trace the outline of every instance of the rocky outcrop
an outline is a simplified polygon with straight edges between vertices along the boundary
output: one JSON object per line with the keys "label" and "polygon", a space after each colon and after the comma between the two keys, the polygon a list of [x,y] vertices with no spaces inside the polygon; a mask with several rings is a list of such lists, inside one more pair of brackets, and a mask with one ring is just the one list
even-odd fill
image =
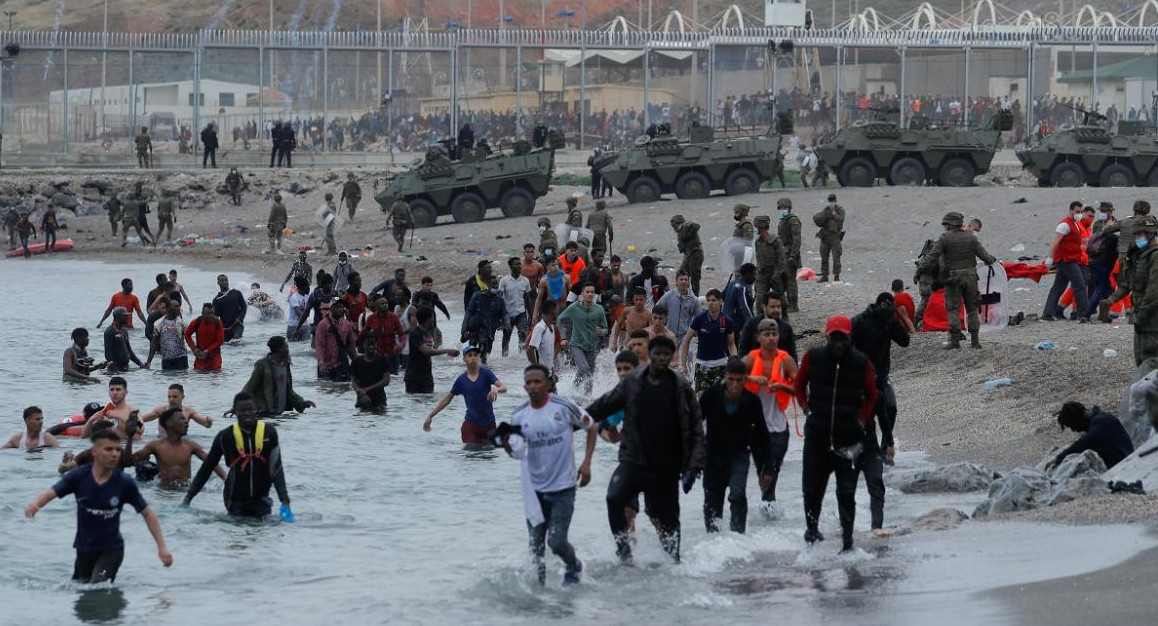
{"label": "rocky outcrop", "polygon": [[925,469],[891,472],[886,477],[886,484],[890,487],[909,494],[926,493],[959,493],[986,490],[999,475],[988,467],[970,463],[955,463],[955,464]]}

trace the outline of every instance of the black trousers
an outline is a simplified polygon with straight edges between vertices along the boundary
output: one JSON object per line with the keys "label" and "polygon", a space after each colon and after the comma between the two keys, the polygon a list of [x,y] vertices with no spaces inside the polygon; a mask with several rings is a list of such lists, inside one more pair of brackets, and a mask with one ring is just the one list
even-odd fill
{"label": "black trousers", "polygon": [[768,475],[772,477],[771,484],[766,487],[761,486],[761,502],[776,501],[776,488],[780,471],[789,446],[790,437],[789,430],[770,434],[770,453],[768,458],[764,458],[752,452],[753,463],[756,467],[758,476]]}
{"label": "black trousers", "polygon": [[830,476],[835,473],[836,477],[836,493],[843,538],[846,544],[851,544],[855,517],[855,495],[859,473],[853,462],[838,456],[829,449],[829,443],[826,436],[821,442],[806,436],[803,449],[803,467],[802,484],[806,524],[809,529],[817,529],[823,500]]}
{"label": "black trousers", "polygon": [[881,449],[877,442],[875,428],[870,427],[864,443],[864,449],[857,461],[856,469],[864,474],[866,485],[870,498],[870,507],[872,526],[873,530],[883,528],[883,513],[885,497],[885,486],[883,480],[883,461]]}
{"label": "black trousers", "polygon": [[606,497],[609,524],[616,543],[616,551],[621,561],[631,561],[631,543],[625,509],[636,501],[640,493],[644,493],[646,510],[649,516],[658,519],[660,526],[660,541],[664,549],[675,561],[679,563],[680,535],[679,478],[673,473],[658,473],[648,467],[620,461],[610,480]]}
{"label": "black trousers", "polygon": [[206,149],[203,154],[203,169],[207,163],[211,162],[213,168],[217,168],[216,161],[216,154],[217,148],[211,149]]}

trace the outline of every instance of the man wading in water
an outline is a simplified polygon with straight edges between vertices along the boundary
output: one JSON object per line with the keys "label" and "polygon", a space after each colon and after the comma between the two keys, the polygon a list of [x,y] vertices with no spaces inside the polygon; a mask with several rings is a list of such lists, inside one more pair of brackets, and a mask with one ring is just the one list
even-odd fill
{"label": "man wading in water", "polygon": [[221,431],[214,439],[208,454],[184,498],[183,505],[188,506],[204,486],[223,456],[229,469],[223,492],[225,508],[231,516],[262,518],[272,514],[272,502],[268,495],[272,486],[276,490],[281,504],[280,515],[283,521],[290,522],[294,521],[284,474],[277,430],[273,425],[257,419],[257,408],[252,396],[243,390],[233,398],[233,411],[238,423]]}

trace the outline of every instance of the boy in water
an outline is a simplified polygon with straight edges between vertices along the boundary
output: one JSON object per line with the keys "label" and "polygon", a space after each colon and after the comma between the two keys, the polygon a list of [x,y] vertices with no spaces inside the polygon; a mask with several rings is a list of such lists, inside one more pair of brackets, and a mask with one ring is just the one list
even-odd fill
{"label": "boy in water", "polygon": [[[191,477],[191,458],[195,456],[205,463],[208,456],[201,446],[193,441],[185,439],[188,429],[188,421],[181,406],[168,408],[160,414],[158,420],[161,430],[166,433],[164,438],[151,440],[135,453],[132,449],[132,439],[128,440],[122,452],[121,467],[130,467],[147,460],[151,456],[155,456],[159,472],[159,482],[166,485],[186,485]],[[217,466],[212,468],[223,481],[227,478],[226,472]]]}
{"label": "boy in water", "polygon": [[668,314],[667,307],[660,305],[656,305],[651,312],[651,325],[646,328],[650,338],[661,336],[667,337],[675,344],[677,335],[666,326]]}
{"label": "boy in water", "polygon": [[73,344],[65,350],[63,357],[63,370],[62,381],[67,382],[90,383],[100,383],[99,379],[89,375],[94,371],[104,368],[108,362],[95,364],[93,359],[89,355],[87,349],[90,339],[87,329],[79,327],[72,331],[71,336]]}
{"label": "boy in water", "polygon": [[27,451],[35,451],[47,447],[57,447],[58,443],[55,437],[43,428],[44,417],[40,407],[30,406],[23,411],[23,419],[25,427],[21,432],[14,435],[0,448],[15,448]]}
{"label": "boy in water", "polygon": [[77,552],[72,579],[82,583],[114,582],[124,557],[124,541],[119,529],[120,515],[125,504],[131,504],[143,518],[157,546],[159,559],[166,568],[172,565],[173,558],[166,545],[158,518],[141,495],[134,481],[119,469],[121,436],[114,429],[106,428],[93,435],[91,449],[94,463],[72,469],[51,488],[36,498],[25,510],[26,517],[32,518],[52,500],[74,494],[77,501],[77,530],[73,545]]}
{"label": "boy in water", "polygon": [[[562,586],[579,584],[583,565],[567,538],[575,503],[576,480],[581,488],[591,481],[591,459],[597,439],[594,420],[581,408],[569,400],[551,395],[549,371],[541,364],[531,364],[524,369],[524,384],[530,400],[515,410],[509,427],[501,430],[501,444],[511,456],[522,461],[525,511],[530,538],[530,545],[540,584],[545,584],[546,569],[543,559],[546,545],[567,564]],[[576,471],[573,438],[573,431],[585,430],[587,434],[584,459]]]}
{"label": "boy in water", "polygon": [[505,386],[490,369],[480,365],[481,352],[478,347],[468,344],[461,350],[467,370],[457,378],[451,389],[438,403],[424,421],[423,430],[430,432],[434,417],[451,403],[455,395],[463,395],[467,410],[461,428],[462,443],[488,443],[490,433],[495,427],[495,419],[493,405],[498,395],[507,391]]}
{"label": "boy in water", "polygon": [[[212,427],[213,421],[212,416],[205,416],[192,407],[184,406],[185,394],[182,384],[173,383],[169,386],[167,396],[167,404],[158,405],[146,413],[140,416],[140,423],[146,423],[157,419],[164,413],[170,409],[176,408],[181,410],[186,421],[194,421],[206,428]],[[165,429],[162,423],[159,432],[159,436],[165,436]]]}
{"label": "boy in water", "polygon": [[377,337],[373,331],[363,333],[361,339],[362,355],[351,362],[350,369],[352,387],[356,394],[356,407],[368,410],[385,409],[387,401],[384,388],[390,383],[391,359],[377,354]]}
{"label": "boy in water", "polygon": [[90,438],[99,424],[109,421],[120,436],[125,437],[125,429],[131,414],[137,411],[136,407],[127,402],[127,382],[123,377],[115,376],[109,380],[108,393],[110,401],[103,409],[92,416],[86,423],[81,435],[82,438]]}

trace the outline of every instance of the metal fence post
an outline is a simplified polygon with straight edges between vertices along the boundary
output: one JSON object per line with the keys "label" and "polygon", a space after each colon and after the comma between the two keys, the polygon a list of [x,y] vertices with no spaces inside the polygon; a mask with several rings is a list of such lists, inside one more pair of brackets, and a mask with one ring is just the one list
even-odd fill
{"label": "metal fence post", "polygon": [[970,109],[969,105],[970,99],[970,91],[971,83],[970,79],[971,61],[971,47],[965,46],[965,52],[964,90],[963,117],[964,127],[968,128],[969,124],[969,117]]}
{"label": "metal fence post", "polygon": [[63,136],[63,146],[65,155],[69,154],[69,133],[70,129],[69,116],[68,61],[68,48],[63,48],[63,94],[62,98],[63,116],[62,130]]}
{"label": "metal fence post", "polygon": [[900,53],[901,64],[900,71],[900,91],[899,96],[900,124],[903,129],[906,126],[907,114],[905,102],[906,82],[906,65],[907,51],[905,46],[900,46]]}
{"label": "metal fence post", "polygon": [[322,122],[322,129],[323,139],[321,151],[324,153],[328,151],[328,145],[330,141],[329,133],[328,106],[328,94],[330,89],[328,71],[328,45],[323,43],[322,56],[322,97],[323,101]]}
{"label": "metal fence post", "polygon": [[844,50],[842,46],[836,46],[836,53],[835,88],[836,130],[840,132],[842,125],[843,102],[842,85],[843,55]]}

